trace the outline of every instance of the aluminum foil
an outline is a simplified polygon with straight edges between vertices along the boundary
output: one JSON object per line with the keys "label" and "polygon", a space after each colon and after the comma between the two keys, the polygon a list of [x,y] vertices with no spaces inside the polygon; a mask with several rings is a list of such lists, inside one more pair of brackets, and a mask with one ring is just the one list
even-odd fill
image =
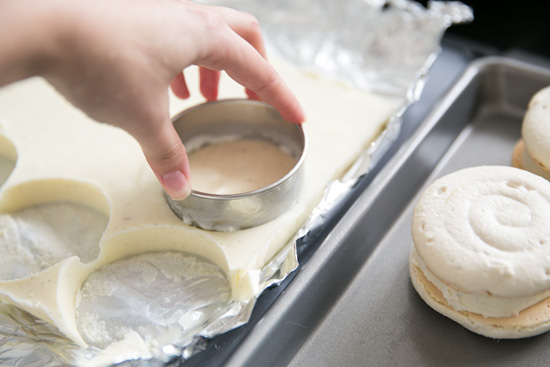
{"label": "aluminum foil", "polygon": [[[324,198],[295,236],[259,274],[261,290],[280,282],[297,267],[296,240],[302,239],[300,246],[309,246],[308,239],[327,219],[357,181],[373,167],[399,133],[402,112],[412,103],[418,99],[424,85],[426,73],[437,56],[441,38],[447,28],[456,23],[471,21],[473,17],[471,9],[459,2],[432,1],[426,8],[415,2],[406,0],[300,0],[217,0],[208,4],[228,6],[254,14],[260,20],[270,55],[276,53],[303,68],[337,78],[351,85],[394,99],[400,103],[401,107],[375,142],[370,145],[340,181],[336,181],[327,187]],[[81,349],[67,340],[53,327],[12,306],[0,303],[0,366],[58,366],[85,365],[92,361],[96,364],[130,366],[162,366],[174,359],[186,359],[202,350],[210,338],[239,326],[248,321],[257,297],[240,302],[231,301],[223,296],[227,290],[217,274],[199,267],[208,265],[200,259],[189,257],[189,270],[185,276],[170,274],[154,264],[147,261],[150,267],[136,278],[155,279],[154,289],[137,290],[138,284],[124,284],[124,297],[118,297],[113,288],[102,293],[103,308],[110,303],[131,313],[135,305],[153,300],[170,305],[174,300],[166,296],[166,290],[178,282],[178,287],[189,290],[192,296],[176,306],[179,314],[166,317],[167,310],[160,306],[149,309],[147,315],[132,315],[133,331],[145,335],[158,333],[164,340],[155,348],[129,353],[115,350],[109,356],[102,355],[100,348]],[[97,322],[107,325],[103,331],[115,342],[120,329],[128,326],[123,313],[116,319],[111,313],[87,315]],[[86,310],[94,309],[96,298],[83,295],[79,301],[79,316],[84,323]],[[42,229],[28,225],[27,230],[39,237]],[[106,269],[125,279],[124,272],[115,268]]]}

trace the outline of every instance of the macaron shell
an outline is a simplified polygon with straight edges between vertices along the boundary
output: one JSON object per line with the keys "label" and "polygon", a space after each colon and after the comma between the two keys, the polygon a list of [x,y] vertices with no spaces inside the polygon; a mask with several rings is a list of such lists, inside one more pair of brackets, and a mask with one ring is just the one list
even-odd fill
{"label": "macaron shell", "polygon": [[525,142],[526,148],[533,160],[539,164],[546,170],[550,170],[550,86],[537,92],[531,99],[528,105],[528,108],[525,114],[522,126],[522,136]]}
{"label": "macaron shell", "polygon": [[411,229],[415,246],[426,267],[443,282],[464,293],[482,295],[492,295],[507,298],[529,297],[550,289],[550,228],[547,224],[550,220],[550,182],[527,171],[505,166],[479,166],[456,171],[437,180],[427,188],[417,203],[413,215]]}
{"label": "macaron shell", "polygon": [[422,299],[434,310],[458,323],[467,329],[477,334],[496,339],[518,339],[538,335],[550,330],[550,297],[520,312],[517,316],[503,318],[487,317],[477,314],[465,311],[457,311],[448,304],[443,295],[435,285],[429,281],[419,267],[410,262],[410,276],[413,286]]}
{"label": "macaron shell", "polygon": [[525,144],[523,139],[520,139],[516,144],[513,152],[512,159],[512,166],[518,168],[523,169],[542,177],[550,181],[550,171],[545,170],[542,166],[533,160],[525,148]]}
{"label": "macaron shell", "polygon": [[523,156],[525,152],[525,145],[523,139],[519,139],[514,148],[512,155],[512,166],[516,168],[522,169],[526,169],[525,168],[523,164]]}

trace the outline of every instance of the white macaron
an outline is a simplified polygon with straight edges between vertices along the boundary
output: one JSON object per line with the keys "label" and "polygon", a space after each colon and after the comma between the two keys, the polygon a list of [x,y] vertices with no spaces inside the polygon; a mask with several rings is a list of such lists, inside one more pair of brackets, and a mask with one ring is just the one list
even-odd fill
{"label": "white macaron", "polygon": [[512,167],[496,166],[482,166],[460,170],[438,179],[426,189],[415,207],[412,222],[413,246],[410,259],[410,274],[413,285],[424,301],[437,311],[479,334],[494,338],[520,338],[540,334],[550,329],[550,182],[529,172]]}
{"label": "white macaron", "polygon": [[515,167],[522,168],[548,179],[550,179],[550,86],[540,90],[532,97],[530,101],[522,123],[522,139],[519,141],[514,150],[512,163]]}

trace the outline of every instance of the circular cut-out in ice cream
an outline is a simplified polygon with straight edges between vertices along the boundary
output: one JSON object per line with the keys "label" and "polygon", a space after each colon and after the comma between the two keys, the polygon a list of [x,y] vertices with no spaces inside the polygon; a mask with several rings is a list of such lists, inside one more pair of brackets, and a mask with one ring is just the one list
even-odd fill
{"label": "circular cut-out in ice cream", "polygon": [[103,233],[108,221],[108,217],[96,210],[83,205],[69,202],[55,202],[30,207],[11,213],[0,214],[0,251],[2,255],[0,259],[0,281],[6,281],[24,278],[38,273],[72,256],[77,256],[84,263],[88,263],[97,259],[100,250],[99,245]]}
{"label": "circular cut-out in ice cream", "polygon": [[75,255],[84,265],[94,261],[99,257],[101,240],[109,220],[109,204],[101,192],[95,186],[79,181],[64,179],[41,179],[27,182],[11,187],[3,192],[0,198],[0,260],[0,282],[6,282],[33,276]]}
{"label": "circular cut-out in ice cream", "polygon": [[113,345],[118,349],[123,349],[124,343],[129,343],[125,349],[130,353],[134,353],[138,345],[155,353],[154,348],[162,348],[168,345],[186,345],[194,339],[197,329],[201,329],[210,319],[223,313],[231,299],[231,290],[224,271],[212,263],[199,257],[179,252],[155,252],[138,255],[109,264],[90,275],[84,283],[77,297],[76,320],[78,329],[84,340],[90,345],[103,349]]}

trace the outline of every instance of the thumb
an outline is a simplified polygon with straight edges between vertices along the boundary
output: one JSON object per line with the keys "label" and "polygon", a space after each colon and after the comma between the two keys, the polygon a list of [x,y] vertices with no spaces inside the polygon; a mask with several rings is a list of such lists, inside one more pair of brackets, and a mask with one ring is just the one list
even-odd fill
{"label": "thumb", "polygon": [[187,155],[184,146],[171,121],[168,121],[155,127],[153,134],[146,136],[141,139],[140,143],[146,159],[161,185],[169,196],[175,200],[181,200],[187,197],[191,193],[190,180],[190,169]]}

